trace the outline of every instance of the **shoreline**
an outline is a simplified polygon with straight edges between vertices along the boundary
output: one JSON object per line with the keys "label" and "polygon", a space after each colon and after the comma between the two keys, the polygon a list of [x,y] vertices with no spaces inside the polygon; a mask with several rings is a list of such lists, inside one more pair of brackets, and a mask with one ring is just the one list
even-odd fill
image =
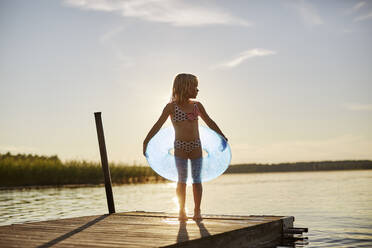
{"label": "shoreline", "polygon": [[278,164],[257,164],[253,163],[249,164],[238,164],[229,166],[225,173],[229,174],[234,173],[256,173],[279,172],[303,172],[328,171],[351,170],[367,170],[372,169],[372,161],[368,160],[355,160],[357,161],[349,160],[343,161],[330,161],[308,162],[282,163]]}
{"label": "shoreline", "polygon": [[[105,187],[104,182],[99,184],[70,184],[48,185],[39,185],[17,186],[6,186],[4,187],[0,186],[0,191],[15,190],[22,190],[45,189],[53,189],[51,188],[58,189],[75,188],[98,187]],[[322,170],[311,170],[293,171],[295,170],[289,171],[272,171],[250,172],[225,172],[221,175],[234,174],[256,174],[277,173],[287,173],[298,172],[302,173],[311,172],[330,172],[335,171],[333,172],[346,171],[359,171],[372,170],[372,168],[358,169],[360,168],[351,168],[349,169],[344,169]],[[139,182],[119,183],[112,183],[113,187],[126,185],[149,184],[154,184],[172,182],[166,179],[160,180],[153,179],[142,182],[144,181]]]}
{"label": "shoreline", "polygon": [[[25,190],[42,189],[59,188],[63,189],[68,188],[74,189],[72,188],[78,188],[99,187],[105,187],[105,183],[102,183],[98,184],[69,184],[41,185],[37,185],[17,186],[0,186],[0,193],[1,191],[12,190]],[[112,183],[112,187],[126,185],[148,184],[163,183],[169,182],[169,181],[165,179],[161,180],[151,179],[144,182],[139,182],[119,183]]]}
{"label": "shoreline", "polygon": [[310,172],[330,172],[335,171],[333,172],[346,171],[365,171],[372,170],[372,168],[352,168],[348,169],[333,169],[315,170],[297,170],[279,171],[260,171],[256,172],[252,171],[248,172],[226,172],[222,174],[257,174],[274,173],[290,173],[294,172],[299,173],[305,172],[303,173]]}

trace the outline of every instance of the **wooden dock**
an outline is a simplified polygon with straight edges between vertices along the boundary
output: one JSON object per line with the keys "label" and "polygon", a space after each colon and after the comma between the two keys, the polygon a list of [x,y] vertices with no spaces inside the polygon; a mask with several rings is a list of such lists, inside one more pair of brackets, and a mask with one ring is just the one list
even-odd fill
{"label": "wooden dock", "polygon": [[195,222],[191,218],[186,222],[179,222],[176,214],[171,214],[155,212],[125,212],[120,213],[81,217],[29,223],[0,226],[0,247],[211,247],[275,247],[280,244],[284,231],[293,227],[294,217],[290,216],[259,216],[203,215],[204,219],[200,222]]}

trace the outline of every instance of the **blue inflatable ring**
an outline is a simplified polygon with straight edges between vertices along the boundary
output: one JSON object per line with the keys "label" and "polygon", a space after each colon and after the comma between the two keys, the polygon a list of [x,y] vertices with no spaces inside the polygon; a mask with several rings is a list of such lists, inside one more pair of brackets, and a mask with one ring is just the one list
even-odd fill
{"label": "blue inflatable ring", "polygon": [[[202,166],[200,174],[200,178],[203,183],[219,176],[227,169],[231,161],[231,150],[229,145],[224,138],[208,127],[203,126],[199,126],[199,132],[203,153]],[[174,128],[171,125],[170,127],[162,128],[148,143],[146,151],[146,157],[149,164],[156,173],[165,178],[172,181],[178,181],[178,172],[176,167],[175,158],[173,153],[175,136]],[[190,162],[188,160],[188,170],[187,183],[192,183],[193,180],[191,175]]]}

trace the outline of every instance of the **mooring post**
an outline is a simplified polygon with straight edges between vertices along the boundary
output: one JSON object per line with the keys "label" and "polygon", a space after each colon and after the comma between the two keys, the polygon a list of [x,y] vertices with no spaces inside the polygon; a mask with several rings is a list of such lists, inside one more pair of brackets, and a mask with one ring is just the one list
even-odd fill
{"label": "mooring post", "polygon": [[108,164],[107,154],[104,135],[102,121],[101,116],[101,112],[95,112],[94,115],[95,115],[95,119],[97,132],[99,147],[100,151],[101,161],[104,177],[106,194],[108,207],[109,211],[110,214],[115,213],[115,209],[113,195],[112,191],[111,178],[110,172]]}

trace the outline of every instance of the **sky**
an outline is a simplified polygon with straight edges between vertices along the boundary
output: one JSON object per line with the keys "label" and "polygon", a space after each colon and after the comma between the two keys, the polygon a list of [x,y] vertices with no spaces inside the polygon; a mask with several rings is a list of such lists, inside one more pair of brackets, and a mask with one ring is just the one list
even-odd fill
{"label": "sky", "polygon": [[[199,94],[196,100],[203,104],[207,112],[228,138],[232,151],[232,163],[272,163],[306,161],[361,159],[372,159],[372,1],[346,0],[275,0],[269,1],[168,0],[0,0],[0,152],[58,155],[62,160],[77,160],[100,161],[94,113],[101,111],[109,161],[133,164],[147,164],[142,152],[142,142],[170,99],[173,78],[179,73],[192,73],[199,78]],[[163,126],[172,125],[169,119]],[[199,125],[205,125],[201,119]]]}

